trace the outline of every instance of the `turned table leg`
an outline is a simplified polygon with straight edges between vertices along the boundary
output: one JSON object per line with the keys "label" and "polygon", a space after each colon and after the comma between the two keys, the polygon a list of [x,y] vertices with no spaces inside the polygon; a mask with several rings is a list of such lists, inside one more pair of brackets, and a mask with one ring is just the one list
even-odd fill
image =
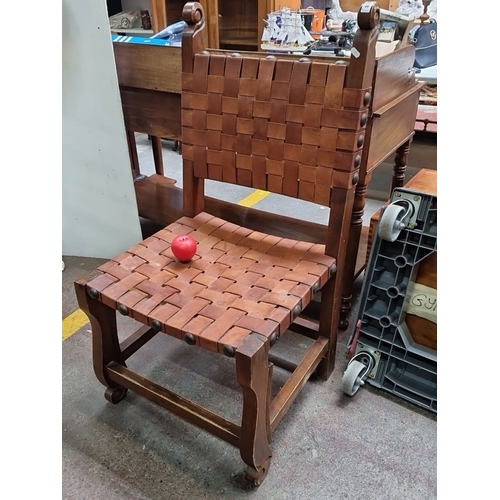
{"label": "turned table leg", "polygon": [[342,293],[340,317],[339,328],[344,331],[349,325],[347,318],[351,309],[352,289],[356,268],[355,270],[360,241],[367,188],[366,180],[363,179],[358,182],[356,186],[353,208],[350,227],[342,286]]}
{"label": "turned table leg", "polygon": [[411,138],[403,144],[396,150],[395,162],[391,188],[391,193],[397,187],[403,187],[405,180],[405,172],[406,172],[408,156],[411,142]]}
{"label": "turned table leg", "polygon": [[134,180],[140,176],[140,167],[138,158],[136,142],[135,137],[135,133],[130,130],[126,130],[126,135],[129,152],[129,154],[131,165],[133,178]]}
{"label": "turned table leg", "polygon": [[161,137],[151,136],[151,142],[154,161],[155,169],[156,174],[164,176],[164,170],[163,161],[162,148]]}

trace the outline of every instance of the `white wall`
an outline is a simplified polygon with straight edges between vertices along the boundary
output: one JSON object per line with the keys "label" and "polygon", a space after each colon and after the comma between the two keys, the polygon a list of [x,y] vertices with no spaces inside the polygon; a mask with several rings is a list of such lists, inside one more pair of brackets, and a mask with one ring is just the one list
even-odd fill
{"label": "white wall", "polygon": [[127,145],[105,0],[63,0],[62,7],[62,206],[62,255],[111,258],[141,240],[141,234]]}

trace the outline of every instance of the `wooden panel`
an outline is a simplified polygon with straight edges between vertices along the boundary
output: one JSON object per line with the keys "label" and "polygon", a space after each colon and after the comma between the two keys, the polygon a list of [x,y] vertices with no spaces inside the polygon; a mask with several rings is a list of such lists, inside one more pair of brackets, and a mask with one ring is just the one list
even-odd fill
{"label": "wooden panel", "polygon": [[412,179],[405,184],[405,187],[419,191],[423,192],[429,195],[436,196],[437,194],[437,171],[429,169],[421,169]]}
{"label": "wooden panel", "polygon": [[[258,2],[257,17],[257,50],[263,52],[261,48],[260,49],[262,35],[264,31],[264,21],[267,17],[267,14],[272,11],[281,9],[281,6],[277,9],[272,7],[273,0],[262,0]],[[278,3],[277,1],[274,3]]]}
{"label": "wooden panel", "polygon": [[[268,2],[270,11],[276,11],[280,10],[284,7],[288,7],[292,10],[297,10],[301,8],[301,0],[269,0]],[[265,4],[267,2],[260,2]]]}
{"label": "wooden panel", "polygon": [[414,73],[411,71],[413,66],[414,58],[414,47],[410,45],[401,49],[377,59],[376,63],[375,78],[373,89],[373,96],[371,108],[374,112],[378,110],[396,98],[409,90],[417,84]]}
{"label": "wooden panel", "polygon": [[181,47],[167,47],[120,43],[113,43],[119,85],[123,86],[177,93],[181,93]]}
{"label": "wooden panel", "polygon": [[[431,349],[437,350],[437,324],[427,319],[408,313],[405,317],[405,322],[412,337],[416,343]],[[420,262],[415,282],[423,285],[437,291],[437,252],[434,252]]]}
{"label": "wooden panel", "polygon": [[[341,8],[344,12],[355,12],[357,13],[361,5],[366,0],[340,0],[340,4]],[[395,11],[399,5],[399,0],[378,0],[377,2],[380,8],[387,10]]]}
{"label": "wooden panel", "polygon": [[218,24],[219,20],[219,16],[218,1],[208,0],[201,0],[200,2],[205,12],[205,16],[206,28],[208,36],[208,48],[219,48],[219,28]]}
{"label": "wooden panel", "polygon": [[166,26],[168,26],[181,20],[182,20],[182,14],[183,8],[187,0],[155,0],[162,2],[166,4]]}
{"label": "wooden panel", "polygon": [[413,136],[416,112],[418,107],[419,88],[400,102],[396,102],[380,116],[374,116],[369,141],[369,149],[366,169],[368,173],[377,166],[403,143]]}
{"label": "wooden panel", "polygon": [[220,45],[248,47],[257,49],[260,44],[261,32],[259,35],[259,15],[265,11],[263,1],[254,0],[243,2],[224,2],[218,1],[218,18],[219,40]]}
{"label": "wooden panel", "polygon": [[162,30],[167,26],[167,10],[166,4],[167,0],[150,0],[151,20],[154,33],[157,33]]}
{"label": "wooden panel", "polygon": [[154,136],[170,138],[176,140],[181,140],[181,95],[167,92],[157,92],[149,90],[142,90],[131,88],[120,88],[125,125],[127,129],[136,132],[140,132]]}

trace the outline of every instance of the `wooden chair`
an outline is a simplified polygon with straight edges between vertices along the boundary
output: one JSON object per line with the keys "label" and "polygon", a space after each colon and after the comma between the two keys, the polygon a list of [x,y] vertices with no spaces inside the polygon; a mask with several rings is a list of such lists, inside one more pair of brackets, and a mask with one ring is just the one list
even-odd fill
{"label": "wooden chair", "polygon": [[[353,43],[360,55],[349,64],[313,62],[305,58],[256,57],[205,51],[204,12],[199,2],[189,2],[182,13],[188,25],[182,37],[182,135],[184,216],[100,267],[92,276],[78,280],[75,284],[79,305],[91,319],[94,367],[98,380],[107,387],[105,397],[117,404],[130,389],[240,449],[241,459],[248,465],[246,479],[260,485],[268,470],[272,453],[270,445],[272,433],[313,372],[327,380],[334,367],[346,249],[373,77],[379,10],[377,3],[364,4],[358,15],[359,30]],[[160,331],[196,347],[235,359],[236,378],[243,391],[242,422],[234,423],[146,379],[128,367],[125,360]],[[269,215],[261,211],[259,232],[216,217],[205,211],[204,183],[208,179],[262,189],[294,198],[316,202],[331,209],[324,245],[273,235]],[[315,340],[297,366],[270,355],[270,348],[292,329]],[[169,245],[178,234],[189,234],[198,242],[197,253],[188,264],[176,261]],[[120,344],[118,339],[116,311],[146,325]],[[279,392],[271,401],[270,388],[273,362],[293,371]],[[321,291],[319,323],[303,317],[302,313]]]}

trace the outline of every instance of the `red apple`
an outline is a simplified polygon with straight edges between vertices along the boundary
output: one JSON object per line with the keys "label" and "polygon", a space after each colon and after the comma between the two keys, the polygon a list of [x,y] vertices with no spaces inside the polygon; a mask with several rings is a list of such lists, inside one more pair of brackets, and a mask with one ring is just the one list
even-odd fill
{"label": "red apple", "polygon": [[189,235],[177,235],[173,240],[171,244],[171,249],[173,254],[179,261],[184,263],[189,262],[196,252],[197,244],[195,239]]}

